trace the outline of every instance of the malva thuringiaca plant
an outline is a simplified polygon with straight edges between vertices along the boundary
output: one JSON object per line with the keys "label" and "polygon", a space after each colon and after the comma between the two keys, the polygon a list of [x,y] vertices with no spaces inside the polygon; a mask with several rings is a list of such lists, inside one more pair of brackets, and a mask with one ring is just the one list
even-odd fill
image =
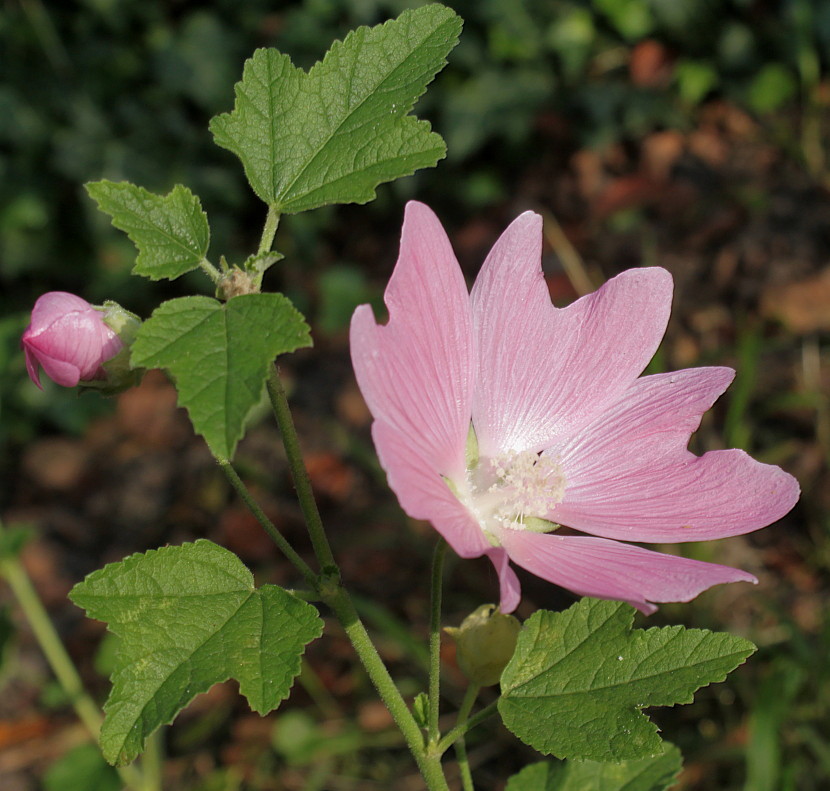
{"label": "malva thuringiaca plant", "polygon": [[[312,344],[306,320],[282,293],[262,293],[263,273],[283,257],[272,248],[280,217],[335,203],[366,203],[378,185],[435,165],[446,153],[441,137],[409,113],[457,41],[462,21],[450,9],[431,3],[377,27],[354,30],[306,74],[276,50],[260,49],[246,62],[233,109],[209,123],[216,142],[240,158],[252,190],[268,207],[259,248],[239,264],[209,260],[210,225],[197,197],[180,184],[164,197],[123,181],[88,183],[88,193],[138,248],[134,274],[159,281],[201,269],[216,296],[194,295],[165,301],[144,322],[111,302],[99,308],[58,291],[39,298],[22,342],[31,379],[39,385],[40,368],[59,385],[94,387],[111,394],[134,384],[148,367],[167,370],[192,423],[241,498],[295,570],[298,589],[255,584],[253,575],[233,553],[205,539],[133,555],[94,572],[72,589],[70,599],[119,638],[103,720],[45,619],[12,551],[0,553],[0,567],[29,617],[59,680],[125,786],[136,791],[161,789],[160,760],[138,759],[144,749],[160,749],[152,735],[211,685],[233,677],[253,710],[267,715],[289,694],[308,642],[322,638],[321,607],[339,620],[431,791],[476,787],[464,746],[467,732],[496,715],[516,737],[547,756],[507,780],[507,791],[597,790],[662,791],[674,783],[682,761],[678,749],[662,741],[642,708],[690,702],[697,688],[722,680],[756,649],[742,637],[679,626],[634,630],[635,607],[647,615],[661,602],[687,601],[714,584],[756,580],[748,572],[634,546],[629,542],[678,543],[734,536],[761,528],[787,513],[799,496],[794,478],[735,449],[693,455],[686,447],[703,414],[732,381],[731,369],[712,367],[642,376],[665,331],[672,295],[672,277],[660,267],[629,270],[565,308],[553,307],[541,270],[541,217],[528,211],[517,218],[496,242],[469,293],[447,236],[431,209],[414,201],[406,207],[399,257],[385,295],[389,321],[379,325],[367,304],[354,311],[350,347],[357,381],[374,418],[372,436],[388,481],[408,515],[431,522],[439,534],[432,567],[428,678],[420,695],[405,699],[358,615],[321,521],[275,358]],[[311,566],[262,511],[234,467],[233,458],[247,421],[266,393],[278,423],[316,560]],[[487,555],[498,573],[500,606],[483,603],[458,627],[448,627],[469,686],[448,731],[440,727],[449,702],[441,693],[441,599],[446,546],[465,559]],[[537,611],[521,624],[513,615],[522,594],[512,563],[583,598],[564,612]],[[497,684],[499,695],[479,703],[480,687]]]}
{"label": "malva thuringiaca plant", "polygon": [[[427,207],[413,202],[407,207],[398,262],[386,292],[389,322],[377,327],[369,306],[358,307],[351,324],[351,350],[356,376],[374,418],[373,439],[390,484],[409,515],[430,521],[461,557],[489,556],[501,581],[501,612],[513,612],[520,599],[519,582],[508,561],[578,594],[627,602],[648,614],[656,609],[652,602],[687,601],[717,583],[758,580],[744,571],[634,547],[621,541],[672,543],[730,537],[766,526],[790,511],[799,496],[796,480],[778,467],[758,463],[741,450],[713,451],[697,458],[685,448],[701,417],[734,378],[732,369],[708,367],[638,378],[659,346],[669,317],[673,279],[664,269],[653,267],[626,271],[563,310],[553,307],[541,268],[542,220],[528,211],[511,224],[489,253],[470,295],[441,223]],[[552,534],[561,524],[592,536],[559,536]]]}

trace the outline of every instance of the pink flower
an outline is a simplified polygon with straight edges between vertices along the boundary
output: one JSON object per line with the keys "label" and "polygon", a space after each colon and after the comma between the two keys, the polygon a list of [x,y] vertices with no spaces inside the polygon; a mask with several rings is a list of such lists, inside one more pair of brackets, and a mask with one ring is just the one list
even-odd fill
{"label": "pink flower", "polygon": [[31,322],[23,334],[22,343],[25,353],[27,369],[33,382],[41,388],[39,366],[60,386],[75,387],[79,382],[106,379],[107,375],[102,366],[122,349],[123,343],[117,334],[104,322],[104,314],[78,296],[64,292],[50,292],[41,296],[36,302],[32,312]]}
{"label": "pink flower", "polygon": [[[381,463],[404,510],[414,518],[429,520],[461,557],[489,556],[499,574],[502,611],[511,612],[520,601],[520,586],[510,562],[580,595],[625,601],[649,614],[657,608],[651,602],[687,601],[716,583],[758,580],[744,571],[643,549],[621,541],[670,543],[714,539],[746,533],[777,520],[791,509],[800,493],[795,479],[777,467],[759,463],[740,450],[711,451],[698,458],[686,446],[701,417],[734,378],[729,368],[707,367],[640,377],[663,337],[670,311],[673,281],[667,271],[654,267],[626,271],[563,310],[552,306],[541,268],[542,220],[530,211],[519,216],[494,244],[469,295],[445,231],[429,207],[413,202],[407,206],[398,261],[385,294],[390,320],[380,327],[367,304],[357,308],[351,323],[351,351],[357,380],[374,418],[372,433]],[[590,535],[559,535],[551,532],[559,524]]]}

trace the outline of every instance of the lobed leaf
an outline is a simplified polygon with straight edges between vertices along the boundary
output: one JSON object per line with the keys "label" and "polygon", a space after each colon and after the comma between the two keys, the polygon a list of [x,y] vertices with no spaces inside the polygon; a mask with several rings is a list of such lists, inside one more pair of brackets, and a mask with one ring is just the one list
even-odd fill
{"label": "lobed leaf", "polygon": [[618,763],[609,763],[590,761],[540,762],[529,766],[509,779],[505,791],[666,791],[675,781],[682,768],[681,752],[674,745],[664,744],[664,752],[658,756]]}
{"label": "lobed leaf", "polygon": [[142,750],[146,737],[162,724],[169,723],[196,695],[231,677],[237,680],[252,709],[262,715],[274,709],[288,694],[306,644],[320,635],[323,627],[315,608],[273,584],[255,588],[251,573],[234,554],[205,539],[194,543],[162,548],[131,556],[94,572],[73,588],[69,597],[91,617],[105,622],[119,640],[110,695],[105,705],[105,717],[100,736],[103,754],[109,762],[120,766],[133,760]]}
{"label": "lobed leaf", "polygon": [[131,183],[102,180],[86,184],[87,193],[96,201],[100,210],[109,215],[115,227],[125,232],[138,249],[138,255],[132,272],[156,280],[164,278],[174,279],[198,267],[207,254],[210,236],[207,218],[197,197],[182,185],[176,185],[167,196],[159,196]]}
{"label": "lobed leaf", "polygon": [[407,115],[444,63],[460,32],[462,21],[452,10],[438,4],[405,11],[396,19],[372,28],[361,27],[333,45],[324,58],[307,73],[293,65],[289,57],[273,49],[259,49],[245,64],[242,81],[235,86],[235,110],[212,118],[210,128],[217,144],[239,156],[251,187],[262,200],[282,213],[295,213],[331,203],[364,203],[374,198],[376,185],[413,173],[418,168],[434,166],[445,154],[445,144],[426,122]]}
{"label": "lobed leaf", "polygon": [[501,677],[502,693],[498,706],[505,724],[516,736],[544,754],[598,761],[621,761],[659,755],[663,748],[655,726],[640,710],[648,706],[667,706],[691,702],[697,688],[722,680],[756,649],[749,641],[732,635],[676,626],[644,630],[631,628],[635,611],[629,604],[584,598],[564,612],[537,611],[523,626],[514,655]]}
{"label": "lobed leaf", "polygon": [[221,459],[231,459],[238,441],[242,437],[247,418],[262,397],[270,366],[277,355],[311,345],[309,330],[302,316],[282,294],[265,293],[237,296],[225,303],[203,296],[184,297],[163,303],[142,326],[131,350],[132,367],[166,368],[176,380],[180,404],[187,409],[195,430],[204,437],[215,456]]}

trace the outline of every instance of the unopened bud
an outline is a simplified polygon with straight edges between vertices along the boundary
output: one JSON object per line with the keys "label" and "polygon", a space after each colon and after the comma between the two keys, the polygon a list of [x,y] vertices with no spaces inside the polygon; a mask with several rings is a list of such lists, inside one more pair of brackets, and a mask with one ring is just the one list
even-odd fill
{"label": "unopened bud", "polygon": [[464,620],[459,628],[449,627],[444,629],[457,643],[457,658],[460,669],[471,682],[479,686],[490,686],[498,683],[505,667],[513,655],[521,625],[514,616],[501,613],[494,604],[481,605]]}
{"label": "unopened bud", "polygon": [[133,385],[140,379],[141,372],[129,369],[129,348],[141,323],[139,319],[113,302],[108,302],[102,307],[95,307],[76,295],[64,292],[50,292],[38,298],[33,309],[30,324],[24,332],[21,343],[25,353],[27,369],[33,382],[40,388],[40,368],[58,384],[67,387],[80,385],[97,388],[107,393],[114,393]]}

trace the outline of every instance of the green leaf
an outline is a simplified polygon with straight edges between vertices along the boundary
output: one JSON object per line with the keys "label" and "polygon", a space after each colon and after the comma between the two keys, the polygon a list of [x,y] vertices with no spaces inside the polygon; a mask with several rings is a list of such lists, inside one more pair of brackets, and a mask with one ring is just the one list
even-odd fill
{"label": "green leaf", "polygon": [[372,28],[361,27],[333,45],[324,58],[307,73],[293,65],[289,57],[273,49],[258,49],[245,65],[242,81],[235,86],[236,100],[233,112],[214,117],[209,125],[217,144],[239,156],[255,194],[282,213],[295,213],[331,203],[365,203],[375,197],[375,186],[435,165],[445,154],[445,144],[428,123],[407,115],[444,63],[460,32],[462,21],[452,10],[435,3],[416,9],[404,11],[399,18]]}
{"label": "green leaf", "polygon": [[164,278],[174,279],[198,267],[206,255],[209,244],[209,225],[198,198],[182,185],[176,185],[168,195],[160,196],[127,182],[113,182],[104,180],[85,184],[87,191],[102,211],[110,216],[115,227],[125,232],[139,250],[133,273],[157,280]]}
{"label": "green leaf", "polygon": [[65,791],[69,789],[82,789],[86,791],[119,791],[123,786],[117,772],[105,762],[98,747],[90,742],[77,747],[67,753],[51,766],[44,776],[43,791]]}
{"label": "green leaf", "polygon": [[145,738],[162,724],[168,723],[198,694],[206,691],[214,684],[234,677],[252,709],[262,715],[276,708],[288,694],[306,644],[320,635],[323,627],[315,608],[275,585],[255,587],[251,573],[234,554],[204,539],[191,544],[167,547],[132,556],[92,573],[72,590],[69,597],[91,617],[105,622],[120,639],[101,735],[101,746],[105,758],[118,766],[132,761],[142,750]]}
{"label": "green leaf", "polygon": [[590,761],[542,762],[528,766],[509,780],[505,791],[664,791],[672,785],[682,768],[681,752],[673,745],[664,743],[665,750],[662,755],[619,763],[606,763]]}
{"label": "green leaf", "polygon": [[749,641],[732,635],[687,628],[680,626],[631,630],[635,610],[627,604],[585,598],[564,612],[537,611],[522,627],[515,654],[502,675],[499,709],[506,726],[523,741],[545,754],[598,761],[623,761],[661,754],[662,748],[656,727],[640,710],[648,706],[667,706],[691,702],[696,689],[722,679],[756,649]]}
{"label": "green leaf", "polygon": [[132,367],[166,368],[177,382],[179,403],[187,409],[195,430],[204,437],[215,456],[221,459],[230,459],[244,431],[246,419],[262,397],[270,366],[276,356],[311,344],[308,328],[301,315],[282,294],[265,293],[237,296],[225,303],[203,296],[184,297],[163,303],[142,326],[131,351]]}

